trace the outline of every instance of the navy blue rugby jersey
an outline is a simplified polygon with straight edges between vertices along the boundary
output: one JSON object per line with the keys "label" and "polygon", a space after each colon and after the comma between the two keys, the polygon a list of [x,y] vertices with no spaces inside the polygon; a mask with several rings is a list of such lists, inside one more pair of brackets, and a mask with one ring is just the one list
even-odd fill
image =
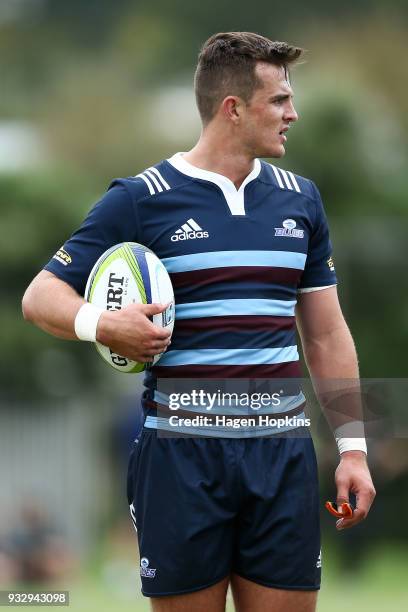
{"label": "navy blue rugby jersey", "polygon": [[[122,241],[138,242],[150,248],[163,262],[171,277],[175,292],[176,320],[171,345],[155,366],[146,373],[145,383],[149,391],[145,394],[144,409],[154,421],[159,395],[155,390],[157,378],[301,378],[296,337],[295,308],[298,292],[314,290],[336,284],[327,222],[319,192],[313,182],[260,160],[255,160],[253,169],[238,190],[227,177],[191,166],[180,153],[133,177],[114,180],[103,197],[91,210],[81,226],[61,248],[45,267],[83,295],[88,275],[95,262],[105,250]],[[293,397],[287,406],[293,409]],[[298,403],[305,398],[298,396]]]}

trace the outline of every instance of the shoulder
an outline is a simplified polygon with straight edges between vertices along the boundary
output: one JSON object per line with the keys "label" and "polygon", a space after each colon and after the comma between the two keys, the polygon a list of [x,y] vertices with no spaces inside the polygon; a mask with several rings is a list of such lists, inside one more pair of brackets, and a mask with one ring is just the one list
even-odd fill
{"label": "shoulder", "polygon": [[295,194],[300,194],[314,200],[319,197],[318,191],[313,181],[297,174],[289,170],[281,168],[273,164],[261,160],[262,169],[261,172],[261,180],[268,183],[281,190],[291,192]]}
{"label": "shoulder", "polygon": [[115,189],[128,194],[134,202],[163,195],[178,188],[189,180],[188,177],[183,177],[169,164],[167,160],[163,160],[158,163],[143,170],[132,176],[124,178],[116,178],[111,183],[108,190]]}

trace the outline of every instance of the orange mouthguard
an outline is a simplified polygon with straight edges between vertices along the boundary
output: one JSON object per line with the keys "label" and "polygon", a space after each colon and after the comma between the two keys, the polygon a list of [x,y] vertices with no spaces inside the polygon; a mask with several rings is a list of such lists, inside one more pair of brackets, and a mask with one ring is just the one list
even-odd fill
{"label": "orange mouthguard", "polygon": [[342,503],[340,507],[342,511],[340,513],[338,505],[334,502],[327,501],[325,504],[326,509],[336,518],[351,518],[353,514],[353,510],[350,504],[346,502]]}

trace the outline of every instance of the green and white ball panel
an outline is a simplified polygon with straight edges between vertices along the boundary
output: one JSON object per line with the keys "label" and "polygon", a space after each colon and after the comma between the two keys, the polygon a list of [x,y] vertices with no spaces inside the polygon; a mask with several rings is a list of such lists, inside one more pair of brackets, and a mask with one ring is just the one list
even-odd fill
{"label": "green and white ball panel", "polygon": [[[153,316],[153,323],[162,327],[166,327],[172,331],[174,326],[174,294],[170,278],[164,266],[154,253],[142,245],[135,243],[121,243],[106,251],[98,260],[90,273],[85,292],[85,299],[95,305],[108,310],[119,310],[133,303],[172,303],[165,312]],[[121,372],[130,373],[141,372],[146,369],[147,364],[133,361],[115,353],[109,348],[97,342],[96,347],[103,359],[113,367]],[[161,355],[157,355],[153,363],[157,362]]]}
{"label": "green and white ball panel", "polygon": [[[151,303],[170,303],[174,304],[174,294],[172,284],[170,278],[166,269],[162,263],[153,252],[146,252],[145,257],[149,273],[151,297]],[[172,332],[174,325],[174,308],[169,307],[162,313],[153,316],[153,323],[162,327],[168,327]],[[155,361],[156,362],[160,356],[156,356]]]}

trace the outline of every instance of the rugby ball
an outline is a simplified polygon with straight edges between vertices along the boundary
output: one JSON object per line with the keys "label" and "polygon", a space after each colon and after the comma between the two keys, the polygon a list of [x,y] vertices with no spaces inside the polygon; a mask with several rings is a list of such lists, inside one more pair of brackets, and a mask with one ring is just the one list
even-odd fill
{"label": "rugby ball", "polygon": [[[162,313],[153,316],[152,322],[157,325],[168,328],[172,333],[174,325],[174,294],[172,284],[166,269],[157,256],[149,249],[141,244],[130,242],[124,242],[110,248],[96,262],[88,278],[84,296],[87,301],[101,308],[108,310],[119,310],[133,303],[170,303],[167,309]],[[127,373],[137,373],[141,372],[151,365],[134,361],[119,355],[97,341],[96,348],[104,360],[115,369]],[[156,355],[152,363],[156,363],[162,355]]]}

